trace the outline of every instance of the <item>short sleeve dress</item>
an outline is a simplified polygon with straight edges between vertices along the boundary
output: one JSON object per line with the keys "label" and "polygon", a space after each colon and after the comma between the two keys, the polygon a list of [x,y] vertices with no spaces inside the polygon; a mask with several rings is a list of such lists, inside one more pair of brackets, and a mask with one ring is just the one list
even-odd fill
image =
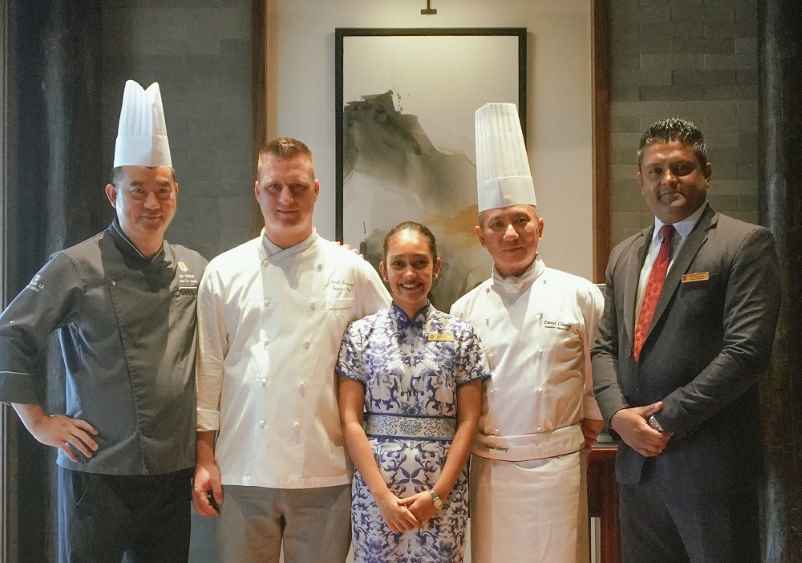
{"label": "short sleeve dress", "polygon": [[[427,305],[411,319],[394,303],[390,308],[352,323],[344,336],[336,369],[339,376],[360,381],[365,387],[365,428],[379,468],[391,491],[400,498],[433,488],[440,475],[455,431],[457,410],[456,391],[461,384],[490,377],[490,371],[478,337],[469,324]],[[392,532],[386,524],[374,499],[358,471],[354,475],[352,494],[352,532],[355,563],[380,562],[461,562],[463,558],[465,528],[468,516],[467,465],[462,471],[447,500],[448,506],[420,528],[401,533]]]}

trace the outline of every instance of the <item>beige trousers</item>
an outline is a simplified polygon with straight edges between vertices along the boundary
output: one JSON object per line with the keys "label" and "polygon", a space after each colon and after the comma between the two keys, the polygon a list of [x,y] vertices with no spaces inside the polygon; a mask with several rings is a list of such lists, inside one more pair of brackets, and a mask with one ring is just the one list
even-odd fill
{"label": "beige trousers", "polygon": [[227,485],[224,490],[225,497],[221,512],[221,521],[218,527],[218,544],[222,563],[278,563],[283,545],[284,563],[342,563],[346,560],[351,538],[350,519],[351,485],[306,489],[273,489],[269,488]]}
{"label": "beige trousers", "polygon": [[470,473],[471,511],[471,563],[587,563],[589,559],[589,528],[587,510],[587,489],[585,476],[586,454],[577,452],[553,458],[520,462],[496,461],[472,455]]}

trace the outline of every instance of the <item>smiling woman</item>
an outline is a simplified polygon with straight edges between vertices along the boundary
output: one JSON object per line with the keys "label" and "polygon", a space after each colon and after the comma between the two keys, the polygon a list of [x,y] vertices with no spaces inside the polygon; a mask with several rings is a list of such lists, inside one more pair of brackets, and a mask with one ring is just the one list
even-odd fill
{"label": "smiling woman", "polygon": [[462,562],[468,507],[466,459],[477,427],[481,401],[481,381],[490,376],[483,350],[471,326],[437,310],[429,303],[428,296],[440,266],[435,239],[430,230],[417,222],[404,222],[391,229],[384,241],[384,256],[380,268],[393,298],[393,307],[352,323],[343,339],[338,362],[340,411],[346,445],[357,470],[353,483],[352,517],[354,562],[380,561]]}
{"label": "smiling woman", "polygon": [[404,222],[395,227],[386,235],[384,243],[384,257],[380,264],[380,271],[383,278],[388,284],[393,300],[411,318],[426,305],[434,281],[438,276],[441,266],[441,261],[438,255],[434,236],[428,228],[421,224],[413,222]]}

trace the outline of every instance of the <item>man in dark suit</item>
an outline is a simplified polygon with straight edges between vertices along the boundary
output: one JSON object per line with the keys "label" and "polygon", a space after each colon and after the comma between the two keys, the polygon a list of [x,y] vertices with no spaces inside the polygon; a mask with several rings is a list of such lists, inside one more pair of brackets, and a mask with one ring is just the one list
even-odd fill
{"label": "man in dark suit", "polygon": [[655,218],[651,227],[619,243],[611,253],[606,274],[605,311],[592,354],[595,393],[603,416],[620,443],[615,467],[619,485],[622,550],[626,562],[759,562],[757,483],[761,467],[758,378],[767,369],[780,302],[778,263],[772,235],[767,229],[717,213],[706,201],[712,172],[701,131],[691,122],[671,117],[651,125],[642,136],[638,153],[638,176],[642,195]]}

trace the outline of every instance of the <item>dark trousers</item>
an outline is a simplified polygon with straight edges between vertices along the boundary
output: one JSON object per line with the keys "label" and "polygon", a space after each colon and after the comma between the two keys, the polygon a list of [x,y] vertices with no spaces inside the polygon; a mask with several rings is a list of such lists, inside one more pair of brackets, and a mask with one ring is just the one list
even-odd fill
{"label": "dark trousers", "polygon": [[744,486],[717,492],[694,493],[650,479],[648,468],[640,485],[619,485],[619,505],[623,563],[754,563],[761,560],[759,548],[759,521],[757,491],[754,486]]}
{"label": "dark trousers", "polygon": [[191,470],[153,476],[121,476],[86,473],[59,468],[59,512],[58,519],[59,541],[59,562],[64,563],[118,563],[124,559],[130,563],[180,563],[188,560],[190,530]]}

